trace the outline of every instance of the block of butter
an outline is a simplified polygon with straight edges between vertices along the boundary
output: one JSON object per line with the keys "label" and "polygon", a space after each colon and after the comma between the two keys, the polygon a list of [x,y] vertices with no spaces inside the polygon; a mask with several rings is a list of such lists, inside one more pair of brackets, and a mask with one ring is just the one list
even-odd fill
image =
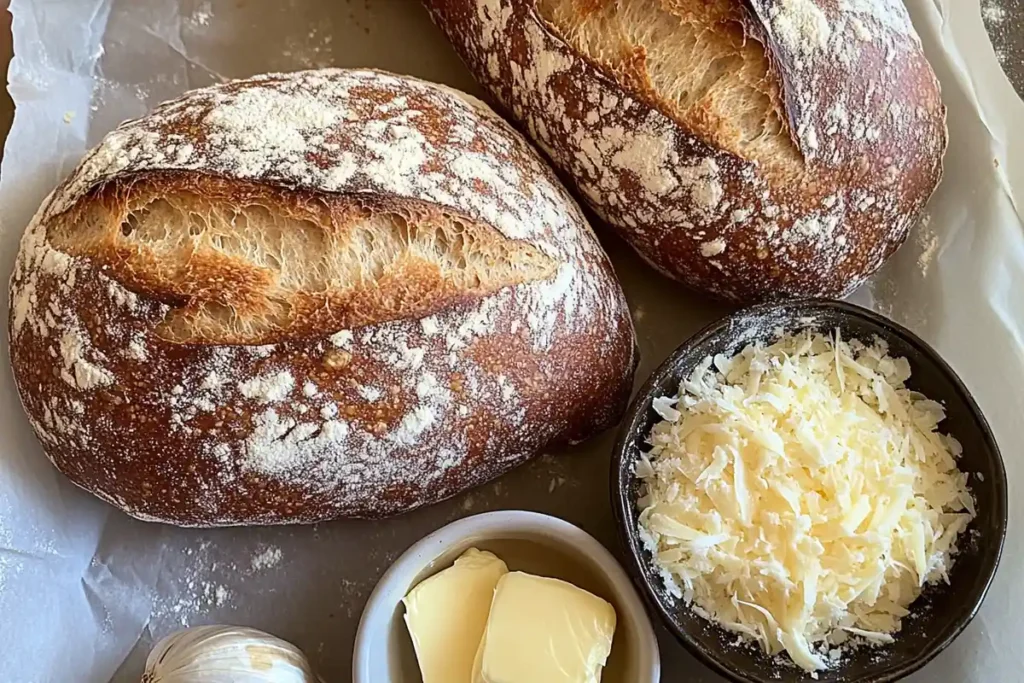
{"label": "block of butter", "polygon": [[564,581],[517,572],[506,573],[498,582],[485,631],[474,664],[472,683],[599,683],[602,670],[610,653],[616,622],[615,609],[605,600]]}
{"label": "block of butter", "polygon": [[470,683],[475,656],[485,628],[496,585],[501,577],[508,573],[507,564],[491,553],[471,548],[461,555],[452,566],[418,584],[403,600],[406,609],[405,620],[412,639],[424,683]]}

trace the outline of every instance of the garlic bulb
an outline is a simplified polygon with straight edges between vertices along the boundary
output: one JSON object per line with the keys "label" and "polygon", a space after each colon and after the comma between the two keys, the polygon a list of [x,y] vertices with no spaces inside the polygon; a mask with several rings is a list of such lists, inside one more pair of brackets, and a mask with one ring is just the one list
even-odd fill
{"label": "garlic bulb", "polygon": [[142,683],[315,683],[318,679],[312,672],[305,655],[290,643],[252,628],[228,626],[200,626],[173,633],[158,642],[148,657]]}

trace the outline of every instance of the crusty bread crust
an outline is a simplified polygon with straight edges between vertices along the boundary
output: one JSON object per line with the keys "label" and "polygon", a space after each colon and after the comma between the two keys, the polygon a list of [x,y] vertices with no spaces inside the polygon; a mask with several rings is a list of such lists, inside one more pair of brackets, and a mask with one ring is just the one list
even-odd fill
{"label": "crusty bread crust", "polygon": [[[549,446],[581,440],[617,422],[628,399],[637,357],[627,306],[610,264],[578,208],[529,145],[481,103],[445,87],[374,71],[327,70],[257,77],[189,93],[110,133],[46,202],[25,234],[11,283],[11,361],[22,402],[47,455],[72,481],[137,517],[191,526],[290,523],[393,514],[439,500],[499,475]],[[265,254],[268,233],[289,250],[303,248],[282,216],[296,217],[343,240],[359,229],[391,240],[385,216],[400,216],[403,225],[460,226],[487,243],[487,256],[523,266],[503,280],[471,269],[461,243],[441,245],[457,255],[443,270],[441,251],[403,252],[353,281],[304,279]],[[250,207],[263,207],[231,236],[231,221],[210,218]],[[272,308],[277,296],[300,311],[248,325]],[[179,215],[204,214],[179,235]],[[270,214],[272,229],[252,218]],[[131,212],[164,201],[146,215]],[[204,319],[202,305],[218,307]]]}
{"label": "crusty bread crust", "polygon": [[[580,196],[658,270],[701,290],[737,302],[797,296],[843,296],[877,270],[905,239],[938,182],[947,136],[939,86],[903,5],[897,0],[751,0],[423,0],[481,84],[575,185]],[[690,51],[663,53],[670,44]]]}

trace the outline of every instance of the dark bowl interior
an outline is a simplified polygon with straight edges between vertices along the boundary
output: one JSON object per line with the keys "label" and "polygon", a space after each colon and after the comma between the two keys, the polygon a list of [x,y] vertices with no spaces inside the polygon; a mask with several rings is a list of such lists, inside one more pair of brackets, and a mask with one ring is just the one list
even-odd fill
{"label": "dark bowl interior", "polygon": [[907,385],[946,406],[947,418],[938,429],[955,436],[964,447],[959,468],[970,473],[969,486],[976,500],[977,515],[959,544],[960,551],[950,575],[951,585],[930,586],[915,603],[893,645],[877,648],[861,648],[845,656],[837,667],[818,673],[821,682],[879,683],[897,680],[924,666],[960,634],[977,612],[995,573],[1001,554],[1007,521],[1007,485],[1003,463],[990,428],[965,386],[934,350],[908,330],[866,309],[842,302],[814,300],[768,304],[739,311],[707,327],[680,346],[650,378],[636,398],[621,429],[612,462],[612,500],[621,539],[628,548],[628,568],[648,604],[684,646],[711,667],[735,682],[810,681],[811,677],[795,667],[781,667],[753,647],[737,646],[736,638],[691,612],[682,602],[669,599],[638,536],[638,482],[632,470],[640,450],[647,450],[646,437],[660,417],[650,408],[653,397],[676,394],[680,380],[708,355],[735,353],[754,340],[770,341],[779,327],[790,332],[811,328],[830,333],[838,328],[845,339],[858,338],[869,343],[876,335],[889,343],[890,355],[907,357],[913,372]]}

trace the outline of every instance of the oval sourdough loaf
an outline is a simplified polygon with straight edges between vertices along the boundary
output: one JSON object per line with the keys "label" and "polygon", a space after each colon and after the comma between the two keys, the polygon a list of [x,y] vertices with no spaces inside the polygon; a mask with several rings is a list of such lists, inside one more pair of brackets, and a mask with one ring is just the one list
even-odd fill
{"label": "oval sourdough loaf", "polygon": [[901,0],[435,0],[424,2],[479,81],[574,183],[581,197],[659,271],[707,292],[738,302],[792,296],[842,296],[876,271],[904,240],[938,182],[946,143],[945,114],[937,83]]}
{"label": "oval sourdough loaf", "polygon": [[310,522],[343,516],[383,516],[433,502],[498,475],[549,446],[580,440],[616,422],[629,396],[636,359],[633,328],[614,272],[579,209],[530,146],[482,103],[442,86],[375,71],[328,70],[258,77],[191,92],[110,133],[45,203],[24,236],[11,286],[10,338],[13,370],[25,408],[48,456],[71,480],[136,517],[195,526]]}

